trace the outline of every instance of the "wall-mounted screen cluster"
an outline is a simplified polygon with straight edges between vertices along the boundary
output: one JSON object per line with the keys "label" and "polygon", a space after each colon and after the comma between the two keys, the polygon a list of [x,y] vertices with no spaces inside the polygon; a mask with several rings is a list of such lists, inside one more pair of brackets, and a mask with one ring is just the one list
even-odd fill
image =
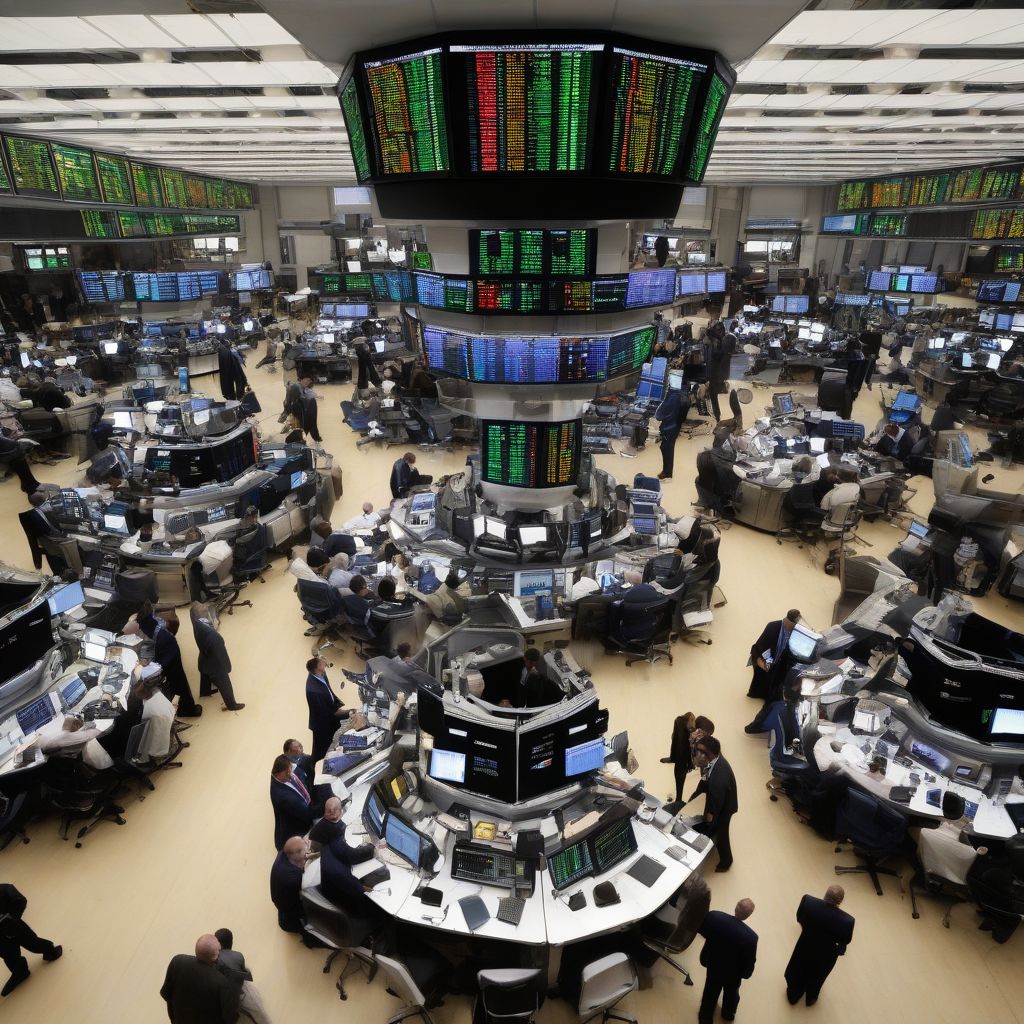
{"label": "wall-mounted screen cluster", "polygon": [[[358,180],[396,184],[409,179],[513,179],[533,176],[701,182],[736,75],[718,54],[603,32],[521,32],[453,33],[354,55],[336,90],[346,123]],[[527,187],[512,188],[503,194],[507,214],[531,197]],[[459,200],[458,192],[437,186],[432,193],[451,205]],[[402,192],[394,187],[384,192],[384,201]]]}
{"label": "wall-mounted screen cluster", "polygon": [[874,271],[869,275],[868,284],[869,290],[902,293],[934,294],[943,291],[942,278],[932,273],[915,274],[898,272],[894,273],[886,271]]}
{"label": "wall-mounted screen cluster", "polygon": [[1014,164],[946,170],[879,179],[848,181],[840,184],[837,205],[839,211],[928,206],[955,203],[965,204],[1024,199],[1024,165]]}
{"label": "wall-mounted screen cluster", "polygon": [[549,336],[485,336],[468,334],[430,325],[423,325],[423,340],[426,363],[435,372],[477,382],[511,384],[577,383],[598,382],[636,370],[646,361],[655,340],[655,327],[646,326],[617,334],[567,337]]}
{"label": "wall-mounted screen cluster", "polygon": [[971,227],[971,237],[977,239],[1017,239],[1024,238],[1024,208],[1007,208],[979,210],[975,213]]}
{"label": "wall-mounted screen cluster", "polygon": [[845,215],[837,215],[825,216],[822,221],[821,234],[867,235],[871,214],[847,214]]}
{"label": "wall-mounted screen cluster", "polygon": [[84,300],[91,303],[128,301],[167,302],[178,302],[198,300],[210,295],[215,295],[227,290],[227,276],[221,271],[197,271],[149,273],[112,271],[79,271],[75,274]]}
{"label": "wall-mounted screen cluster", "polygon": [[85,238],[139,239],[186,235],[214,236],[240,233],[240,217],[227,214],[167,214],[126,211],[82,210],[81,215]]}
{"label": "wall-mounted screen cluster", "polygon": [[526,488],[544,488],[565,486],[575,483],[579,470],[580,442],[583,422],[579,419],[552,423],[482,420],[481,425],[481,456],[482,478],[486,482]]}
{"label": "wall-mounted screen cluster", "polygon": [[542,229],[475,229],[469,231],[470,276],[491,277],[588,277],[593,275],[596,262],[597,229],[575,228],[558,230]]}
{"label": "wall-mounted screen cluster", "polygon": [[251,184],[133,162],[119,155],[96,152],[90,149],[31,137],[4,134],[0,148],[0,193],[12,193],[26,197],[94,204],[180,209],[250,209],[255,204]]}

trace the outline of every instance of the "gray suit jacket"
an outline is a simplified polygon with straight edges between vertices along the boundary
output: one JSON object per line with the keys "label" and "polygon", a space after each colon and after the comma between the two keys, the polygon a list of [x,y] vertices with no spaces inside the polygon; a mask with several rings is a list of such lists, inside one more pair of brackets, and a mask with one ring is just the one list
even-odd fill
{"label": "gray suit jacket", "polygon": [[230,981],[237,983],[240,988],[244,981],[252,981],[252,973],[247,969],[243,954],[232,949],[220,949],[216,965],[222,974]]}

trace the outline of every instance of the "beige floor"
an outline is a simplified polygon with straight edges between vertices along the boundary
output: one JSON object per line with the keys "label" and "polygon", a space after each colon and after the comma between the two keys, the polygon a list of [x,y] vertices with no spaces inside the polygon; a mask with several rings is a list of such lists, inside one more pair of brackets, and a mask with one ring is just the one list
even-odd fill
{"label": "beige floor", "polygon": [[[191,733],[184,768],[161,776],[146,802],[129,804],[125,827],[101,826],[80,850],[59,841],[53,820],[34,825],[31,846],[12,846],[0,856],[0,878],[13,880],[29,899],[28,919],[39,932],[64,943],[65,957],[52,967],[33,958],[33,978],[0,1006],[4,1023],[70,1020],[152,1024],[167,1019],[158,992],[169,956],[190,949],[198,933],[230,925],[276,1020],[386,1020],[398,1007],[378,979],[372,986],[353,978],[347,1005],[339,1005],[332,981],[321,973],[322,957],[278,930],[267,890],[273,851],[268,786],[270,764],[288,735],[308,740],[303,684],[308,643],[290,578],[279,560],[263,584],[248,589],[256,605],[224,620],[223,629],[233,658],[236,694],[249,706],[238,715],[222,713],[214,700]],[[723,535],[721,583],[730,603],[715,614],[713,647],[678,646],[674,665],[622,667],[621,660],[600,655],[591,666],[615,731],[628,728],[648,785],[659,795],[670,791],[670,766],[661,764],[673,716],[688,709],[711,716],[739,779],[741,809],[733,825],[736,864],[730,875],[710,875],[714,907],[727,908],[746,895],[758,904],[751,925],[762,935],[757,971],[743,988],[742,1019],[772,1022],[811,1015],[836,1024],[861,1024],[868,1014],[896,1021],[1024,1020],[1024,976],[1020,935],[1002,947],[978,930],[973,909],[957,908],[950,931],[942,928],[938,906],[926,903],[918,922],[892,879],[879,899],[865,876],[848,876],[846,908],[858,918],[855,940],[814,1011],[789,1008],[781,975],[797,933],[793,914],[803,892],[821,893],[834,879],[833,864],[852,861],[798,822],[784,801],[771,803],[762,785],[768,776],[765,742],[741,732],[755,707],[745,695],[747,650],[765,621],[796,605],[814,627],[828,627],[838,584],[820,570],[821,556],[775,540],[737,525]],[[384,503],[393,450],[357,449],[336,405],[348,388],[323,387],[322,431],[344,468],[346,492],[336,518],[348,518],[364,499]],[[697,987],[684,988],[679,976],[662,965],[655,969],[653,988],[630,996],[623,1006],[646,1023],[694,1018],[704,973],[697,969]],[[15,482],[0,486],[0,552],[5,560],[28,565],[28,552],[14,513],[24,507]],[[693,498],[694,454],[706,440],[679,443],[676,478],[666,486],[666,508],[682,514]],[[980,612],[1024,630],[1024,606],[993,596],[978,604]],[[623,481],[641,468],[655,473],[660,465],[653,445],[636,461],[607,456],[603,462]],[[278,410],[283,379],[262,369],[251,374],[266,410]],[[460,466],[464,454],[423,454],[420,465],[436,474]],[[878,524],[863,531],[878,553],[887,553],[900,534]],[[452,998],[435,1016],[439,1023],[468,1020],[468,999]],[[542,1009],[542,1021],[574,1020],[565,1004],[555,1001]],[[878,391],[862,395],[858,419],[875,422]],[[194,649],[187,625],[181,638],[187,666],[194,667]],[[995,470],[1000,486],[1020,487],[1021,474]],[[925,481],[916,501],[925,513],[930,506],[930,482]],[[69,468],[42,471],[46,479],[68,479]],[[696,948],[684,959],[696,966]],[[356,664],[348,651],[341,663]]]}

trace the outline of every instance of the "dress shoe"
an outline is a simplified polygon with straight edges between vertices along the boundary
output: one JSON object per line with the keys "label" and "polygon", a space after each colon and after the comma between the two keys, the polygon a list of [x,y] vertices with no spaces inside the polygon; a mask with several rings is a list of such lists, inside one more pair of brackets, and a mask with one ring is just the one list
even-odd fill
{"label": "dress shoe", "polygon": [[193,718],[201,717],[203,710],[202,706],[197,704],[192,712],[178,712],[176,717]]}
{"label": "dress shoe", "polygon": [[47,962],[52,962],[58,960],[62,955],[63,951],[62,946],[56,944],[51,952],[43,955],[43,960]]}
{"label": "dress shoe", "polygon": [[744,728],[744,732],[747,734],[756,734],[761,732],[761,728],[754,723],[748,723]]}
{"label": "dress shoe", "polygon": [[664,757],[660,759],[660,763],[672,763],[671,758],[669,757]]}
{"label": "dress shoe", "polygon": [[29,970],[25,969],[24,971],[12,974],[7,982],[0,991],[0,996],[7,996],[19,985],[30,976]]}
{"label": "dress shoe", "polygon": [[806,1000],[806,1006],[810,1007],[814,1005],[817,1001],[817,997],[812,998],[808,997]]}
{"label": "dress shoe", "polygon": [[199,692],[201,697],[207,697],[212,696],[220,692],[218,688],[214,686],[207,690]]}
{"label": "dress shoe", "polygon": [[732,1014],[727,1014],[723,1012],[722,1015],[722,1019],[729,1022],[733,1021],[736,1017]]}
{"label": "dress shoe", "polygon": [[231,706],[225,705],[222,708],[223,711],[239,711],[245,707],[245,703],[237,703]]}
{"label": "dress shoe", "polygon": [[790,1005],[795,1005],[800,999],[800,994],[794,994],[791,990],[787,989],[787,994],[786,992],[787,999]]}
{"label": "dress shoe", "polygon": [[726,865],[718,864],[714,869],[716,873],[722,873],[727,872],[731,869],[731,864]]}

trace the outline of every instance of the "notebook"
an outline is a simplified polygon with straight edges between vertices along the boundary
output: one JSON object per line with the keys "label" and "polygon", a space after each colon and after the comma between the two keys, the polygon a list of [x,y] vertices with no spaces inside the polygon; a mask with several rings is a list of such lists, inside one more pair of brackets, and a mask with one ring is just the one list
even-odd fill
{"label": "notebook", "polygon": [[490,915],[484,902],[479,896],[473,895],[464,897],[458,901],[468,928],[473,932],[483,925],[490,919]]}

